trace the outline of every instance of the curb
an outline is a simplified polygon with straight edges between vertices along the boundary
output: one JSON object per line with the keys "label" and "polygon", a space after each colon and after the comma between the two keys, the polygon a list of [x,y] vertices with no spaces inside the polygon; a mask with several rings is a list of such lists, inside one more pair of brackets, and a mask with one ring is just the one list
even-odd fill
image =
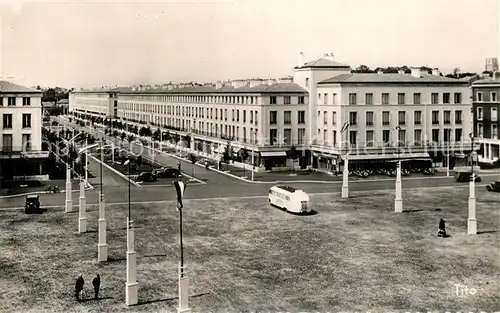
{"label": "curb", "polygon": [[[110,166],[104,162],[102,162],[102,165],[113,172],[131,183],[137,187],[141,187],[141,185],[136,182],[132,180],[128,177],[117,170]],[[100,164],[101,162],[100,160],[89,154],[88,157],[92,158],[95,161]]]}
{"label": "curb", "polygon": [[[6,199],[18,197],[23,197],[28,195],[37,194],[53,194],[66,193],[66,190],[60,190],[60,191],[55,193],[47,191],[36,191],[25,193],[18,194],[12,195],[0,196],[0,199]],[[87,187],[86,186],[85,191],[92,190],[95,188],[89,183],[88,182],[89,187]],[[76,193],[80,191],[78,190],[72,190],[72,193]]]}

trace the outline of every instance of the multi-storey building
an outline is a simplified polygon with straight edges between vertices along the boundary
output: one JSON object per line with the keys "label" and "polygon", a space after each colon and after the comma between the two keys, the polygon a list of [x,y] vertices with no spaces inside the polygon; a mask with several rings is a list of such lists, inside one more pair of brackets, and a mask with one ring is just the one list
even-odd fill
{"label": "multi-storey building", "polygon": [[[41,132],[42,120],[41,91],[24,87],[4,81],[0,81],[0,113],[2,120],[1,128],[0,157],[0,176],[5,180],[20,180],[42,174],[42,163],[48,156],[48,151],[42,151],[42,141]],[[40,176],[36,179],[43,179]]]}
{"label": "multi-storey building", "polygon": [[[177,132],[189,133],[193,138],[191,142],[192,149],[208,152],[215,150],[219,154],[228,139],[236,149],[256,150],[260,158],[258,164],[262,163],[268,168],[274,165],[284,165],[287,152],[292,145],[303,151],[301,165],[310,164],[319,169],[329,169],[331,165],[340,163],[347,147],[352,161],[395,159],[396,155],[403,158],[431,158],[441,163],[444,154],[470,151],[471,147],[468,135],[472,129],[472,123],[469,85],[467,81],[443,77],[436,68],[432,74],[413,69],[411,74],[352,74],[350,66],[335,61],[332,54],[327,54],[322,58],[305,63],[301,54],[298,66],[294,68],[293,79],[281,81],[243,80],[233,81],[229,84],[199,85],[188,84],[94,90],[73,92],[70,97],[70,111],[98,115],[102,115],[140,123],[148,123]],[[345,122],[349,122],[348,146],[341,131]]]}
{"label": "multi-storey building", "polygon": [[500,109],[500,73],[496,73],[492,79],[475,81],[472,85],[473,101],[474,133],[475,137],[482,146],[478,154],[478,160],[485,165],[496,166],[500,166],[499,157],[500,159],[500,141],[498,132],[500,127],[499,113]]}

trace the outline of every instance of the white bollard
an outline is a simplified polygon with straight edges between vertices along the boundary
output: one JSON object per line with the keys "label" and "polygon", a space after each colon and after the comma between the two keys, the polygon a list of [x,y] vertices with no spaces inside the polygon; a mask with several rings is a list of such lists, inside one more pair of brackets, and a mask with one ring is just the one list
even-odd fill
{"label": "white bollard", "polygon": [[102,262],[107,261],[108,257],[108,246],[106,242],[106,234],[107,222],[105,216],[105,205],[104,194],[99,193],[99,204],[98,235],[98,262]]}
{"label": "white bollard", "polygon": [[134,234],[134,230],[132,225],[132,221],[127,218],[127,249],[126,272],[126,303],[128,306],[132,305],[136,305],[138,302],[138,284],[136,278],[136,254],[134,244],[135,237]]}
{"label": "white bollard", "polygon": [[87,224],[86,207],[85,186],[83,179],[80,182],[80,188],[79,209],[79,218],[78,229],[79,233],[83,233],[87,232]]}
{"label": "white bollard", "polygon": [[70,165],[67,165],[66,174],[66,191],[65,189],[66,194],[65,207],[65,212],[68,213],[73,211],[72,191],[71,174],[71,170],[69,166]]}
{"label": "white bollard", "polygon": [[344,166],[343,175],[342,194],[342,198],[347,198],[349,197],[348,178],[349,173],[348,166],[348,158],[346,154],[346,156]]}
{"label": "white bollard", "polygon": [[[177,308],[177,312],[180,313],[189,313],[192,311],[189,307],[189,279],[187,275],[186,276],[185,266],[183,269],[179,261],[179,271],[178,275],[179,279],[178,287],[179,295],[179,307]],[[180,274],[183,273],[183,275]]]}
{"label": "white bollard", "polygon": [[394,199],[395,207],[395,213],[399,213],[403,212],[403,207],[402,190],[401,171],[401,162],[398,163],[397,174],[395,194],[395,201]]}
{"label": "white bollard", "polygon": [[477,234],[477,226],[476,211],[476,207],[475,186],[475,177],[473,173],[472,175],[470,185],[470,192],[468,204],[468,234]]}

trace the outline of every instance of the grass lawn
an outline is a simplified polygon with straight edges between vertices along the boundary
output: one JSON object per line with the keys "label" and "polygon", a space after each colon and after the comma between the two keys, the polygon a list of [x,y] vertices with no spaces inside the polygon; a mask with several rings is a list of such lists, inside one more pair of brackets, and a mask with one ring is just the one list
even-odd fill
{"label": "grass lawn", "polygon": [[[269,206],[266,199],[224,200],[203,201],[187,199],[183,216],[185,257],[190,283],[190,305],[194,312],[323,311],[419,312],[436,311],[492,311],[500,309],[499,248],[500,194],[478,190],[477,215],[480,235],[466,235],[467,195],[463,189],[446,189],[405,192],[405,209],[414,211],[400,214],[393,213],[393,193],[353,193],[351,199],[342,200],[335,196],[313,196],[312,200],[318,214],[307,216],[292,215]],[[138,256],[139,305],[131,308],[125,307],[126,206],[108,206],[107,213],[110,262],[97,264],[97,207],[89,207],[89,233],[77,235],[77,213],[67,214],[53,209],[42,215],[27,216],[17,211],[0,211],[0,312],[36,312],[47,311],[70,312],[175,311],[177,306],[177,268],[179,257],[178,232],[178,216],[174,201],[161,205],[134,205],[131,210],[136,224],[136,248]],[[75,279],[81,273],[85,277],[86,298],[92,295],[91,279],[99,272],[102,279],[102,300],[75,301],[73,295]],[[445,218],[450,238],[436,237],[439,218]],[[456,283],[477,289],[476,295],[455,295]]]}

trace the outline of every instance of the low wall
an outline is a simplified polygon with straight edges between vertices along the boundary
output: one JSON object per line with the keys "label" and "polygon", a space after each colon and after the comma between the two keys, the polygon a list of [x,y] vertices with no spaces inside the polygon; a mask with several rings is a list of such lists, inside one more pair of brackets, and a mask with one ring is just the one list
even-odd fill
{"label": "low wall", "polygon": [[17,176],[13,176],[13,181],[49,181],[49,175],[45,174],[47,175],[35,175]]}

